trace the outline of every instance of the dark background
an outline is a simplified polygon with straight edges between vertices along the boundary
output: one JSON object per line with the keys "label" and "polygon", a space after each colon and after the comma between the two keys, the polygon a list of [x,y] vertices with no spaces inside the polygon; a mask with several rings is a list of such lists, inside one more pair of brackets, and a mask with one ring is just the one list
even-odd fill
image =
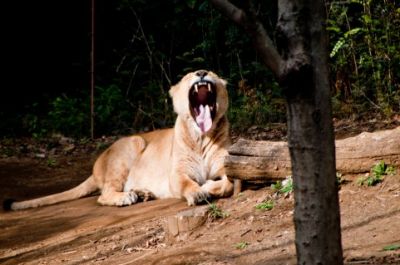
{"label": "dark background", "polygon": [[[96,137],[105,134],[122,134],[172,125],[174,120],[167,91],[171,85],[177,82],[186,72],[202,68],[212,70],[228,80],[231,103],[228,115],[233,127],[239,130],[255,125],[266,126],[272,122],[285,122],[285,104],[279,87],[270,72],[263,66],[246,35],[205,1],[189,0],[157,1],[123,0],[114,1],[96,0],[95,63],[96,91],[95,95],[96,115]],[[14,137],[22,135],[40,137],[56,132],[77,137],[89,136],[91,0],[72,1],[2,1],[1,6],[2,22],[1,53],[2,75],[0,105],[0,136]],[[327,28],[330,34],[332,98],[335,116],[340,118],[361,117],[369,113],[378,114],[382,117],[390,117],[400,110],[400,47],[400,21],[399,4],[392,2],[387,5],[374,0],[371,4],[330,1],[327,5]],[[254,1],[261,19],[274,42],[277,7],[276,1]]]}

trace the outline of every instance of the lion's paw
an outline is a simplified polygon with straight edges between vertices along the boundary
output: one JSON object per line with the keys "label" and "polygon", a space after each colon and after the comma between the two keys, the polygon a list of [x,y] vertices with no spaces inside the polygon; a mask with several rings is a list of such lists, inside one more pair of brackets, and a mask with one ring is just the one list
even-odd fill
{"label": "lion's paw", "polygon": [[123,192],[123,196],[120,199],[116,204],[118,206],[128,206],[133,204],[137,202],[138,200],[138,195],[132,190],[128,192]]}
{"label": "lion's paw", "polygon": [[200,191],[194,192],[189,193],[186,197],[186,198],[188,205],[188,206],[192,206],[205,202],[210,199],[210,196],[208,192],[201,190]]}

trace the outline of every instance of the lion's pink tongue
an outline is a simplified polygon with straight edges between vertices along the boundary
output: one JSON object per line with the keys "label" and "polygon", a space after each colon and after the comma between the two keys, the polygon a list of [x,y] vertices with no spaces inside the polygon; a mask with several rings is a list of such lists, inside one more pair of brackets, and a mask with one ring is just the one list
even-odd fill
{"label": "lion's pink tongue", "polygon": [[205,107],[202,105],[200,105],[199,110],[199,114],[196,118],[196,121],[199,127],[204,134],[206,132],[211,128],[212,124],[212,120],[209,106],[207,104]]}

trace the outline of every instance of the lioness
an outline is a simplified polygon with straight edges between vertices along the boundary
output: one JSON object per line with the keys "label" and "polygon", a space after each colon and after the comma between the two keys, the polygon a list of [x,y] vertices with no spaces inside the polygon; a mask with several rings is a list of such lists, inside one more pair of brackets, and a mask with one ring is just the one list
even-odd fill
{"label": "lioness", "polygon": [[7,201],[4,205],[5,209],[17,210],[53,204],[79,198],[99,190],[102,192],[97,201],[102,205],[112,205],[121,206],[130,205],[138,201],[138,192],[150,193],[154,198],[186,198],[188,205],[195,205],[210,196],[217,197],[229,196],[233,190],[233,185],[226,176],[223,162],[230,141],[228,123],[225,113],[228,107],[228,96],[226,88],[226,82],[214,73],[202,70],[186,74],[179,83],[172,87],[169,91],[177,117],[174,128],[159,130],[123,138],[117,141],[101,154],[94,165],[92,175],[85,181],[76,187],[64,192],[31,200],[16,202]]}

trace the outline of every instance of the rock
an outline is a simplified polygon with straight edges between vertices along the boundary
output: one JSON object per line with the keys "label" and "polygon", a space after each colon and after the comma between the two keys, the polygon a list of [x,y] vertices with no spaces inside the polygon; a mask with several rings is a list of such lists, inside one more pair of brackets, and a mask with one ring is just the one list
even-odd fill
{"label": "rock", "polygon": [[181,240],[185,238],[189,232],[193,231],[204,224],[208,217],[208,204],[203,206],[199,206],[186,210],[179,212],[175,215],[169,216],[166,219],[164,230],[166,231],[169,240]]}

